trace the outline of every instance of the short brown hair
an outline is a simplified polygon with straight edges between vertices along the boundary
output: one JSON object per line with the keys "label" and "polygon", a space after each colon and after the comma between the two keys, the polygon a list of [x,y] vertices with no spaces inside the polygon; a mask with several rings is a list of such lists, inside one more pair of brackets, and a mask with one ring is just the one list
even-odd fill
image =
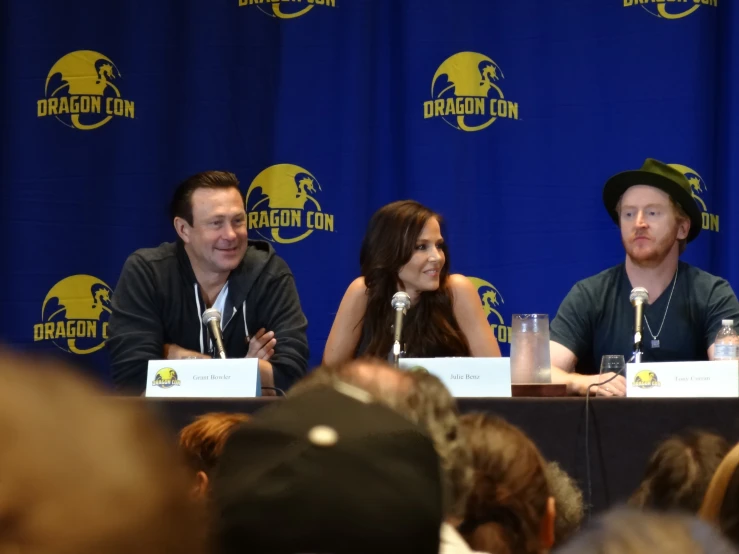
{"label": "short brown hair", "polygon": [[213,412],[201,416],[180,431],[179,438],[179,444],[189,466],[195,471],[203,471],[208,475],[215,468],[228,438],[237,426],[250,420],[248,415],[239,413],[231,413]]}
{"label": "short brown hair", "polygon": [[203,554],[205,546],[206,525],[202,509],[188,497],[189,479],[171,437],[137,400],[107,397],[99,387],[77,375],[61,362],[0,353],[0,473],[2,480],[0,511],[0,551],[41,552],[52,554],[128,554],[132,552],[139,554]]}
{"label": "short brown hair", "polygon": [[474,476],[474,485],[468,500],[465,520],[460,526],[460,532],[473,550],[506,554],[538,554],[542,549],[539,532],[541,523],[546,514],[550,490],[545,471],[545,462],[535,445],[520,429],[498,417],[481,414],[467,414],[460,418],[461,427],[472,455]]}
{"label": "short brown hair", "polygon": [[238,190],[243,202],[244,199],[239,188],[239,182],[234,173],[223,171],[205,171],[189,177],[180,184],[176,190],[171,201],[170,208],[170,214],[172,219],[179,217],[185,220],[189,225],[193,225],[192,195],[199,188],[217,189],[224,188],[234,188]]}

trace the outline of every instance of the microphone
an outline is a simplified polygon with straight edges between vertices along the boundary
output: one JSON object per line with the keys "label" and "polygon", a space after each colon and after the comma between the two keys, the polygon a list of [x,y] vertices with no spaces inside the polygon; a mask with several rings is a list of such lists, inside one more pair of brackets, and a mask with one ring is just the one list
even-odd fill
{"label": "microphone", "polygon": [[643,304],[648,303],[649,297],[647,289],[640,287],[636,287],[632,289],[629,299],[631,303],[635,308],[634,344],[634,359],[635,363],[640,363],[642,354],[642,332],[643,310]]}
{"label": "microphone", "polygon": [[209,308],[202,313],[202,321],[208,328],[218,356],[219,358],[223,359],[227,358],[223,342],[220,324],[221,320],[221,314],[217,308]]}
{"label": "microphone", "polygon": [[410,307],[411,303],[409,295],[405,292],[401,292],[394,293],[391,304],[395,312],[394,339],[393,352],[393,360],[395,367],[398,367],[401,348],[401,343],[403,320],[407,310]]}

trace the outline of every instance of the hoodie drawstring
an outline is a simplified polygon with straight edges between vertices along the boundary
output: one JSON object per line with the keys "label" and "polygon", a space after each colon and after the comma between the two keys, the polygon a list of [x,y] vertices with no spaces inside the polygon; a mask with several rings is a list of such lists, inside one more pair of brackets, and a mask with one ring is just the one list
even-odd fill
{"label": "hoodie drawstring", "polygon": [[201,317],[202,312],[200,303],[199,298],[198,283],[194,283],[194,289],[196,302],[198,315],[197,319],[199,326],[200,348],[201,353],[205,353],[204,347],[203,328]]}
{"label": "hoodie drawstring", "polygon": [[245,334],[247,344],[247,348],[251,337],[250,337],[246,319],[246,308],[245,299],[242,303],[242,311],[244,324]]}
{"label": "hoodie drawstring", "polygon": [[[198,314],[200,349],[201,353],[205,353],[204,344],[204,338],[203,334],[205,330],[201,320],[201,315],[202,311],[199,296],[198,284],[194,283],[194,291]],[[242,310],[245,334],[247,344],[247,348],[251,337],[250,338],[246,316],[246,303],[245,299],[242,303]],[[235,306],[233,309],[234,313],[236,312]]]}

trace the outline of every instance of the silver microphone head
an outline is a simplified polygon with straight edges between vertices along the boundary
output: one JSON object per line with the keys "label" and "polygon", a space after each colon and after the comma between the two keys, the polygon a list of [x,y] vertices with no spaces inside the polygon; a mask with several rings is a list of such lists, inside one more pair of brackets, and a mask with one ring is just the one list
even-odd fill
{"label": "silver microphone head", "polygon": [[207,325],[211,320],[215,320],[219,324],[221,320],[221,314],[218,309],[214,308],[209,308],[203,312],[202,317],[202,322]]}
{"label": "silver microphone head", "polygon": [[637,304],[637,303],[648,304],[649,299],[649,295],[647,289],[643,287],[636,287],[632,289],[629,299],[633,306]]}
{"label": "silver microphone head", "polygon": [[391,303],[392,307],[397,310],[400,309],[406,310],[411,306],[411,301],[409,295],[405,292],[400,292],[394,293]]}

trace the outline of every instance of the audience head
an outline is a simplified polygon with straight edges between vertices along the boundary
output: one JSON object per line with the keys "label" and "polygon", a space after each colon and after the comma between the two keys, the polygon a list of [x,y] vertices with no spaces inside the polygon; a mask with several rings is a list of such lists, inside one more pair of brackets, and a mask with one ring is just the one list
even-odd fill
{"label": "audience head", "polygon": [[465,514],[467,499],[472,489],[474,480],[471,454],[460,428],[460,418],[456,401],[444,384],[435,376],[425,371],[409,371],[413,386],[406,405],[401,411],[404,415],[427,430],[431,436],[441,460],[445,478],[447,494],[447,519],[462,521]]}
{"label": "audience head", "polygon": [[474,484],[468,500],[465,519],[458,529],[473,550],[501,554],[533,554],[547,551],[554,544],[554,530],[555,508],[546,476],[545,463],[538,450],[527,436],[516,427],[499,418],[482,414],[468,414],[461,417],[461,428],[471,453],[474,473]]}
{"label": "audience head", "polygon": [[348,363],[338,368],[320,367],[292,387],[287,396],[295,396],[319,386],[340,383],[350,384],[369,393],[379,402],[401,414],[427,431],[432,439],[443,469],[445,497],[445,517],[450,520],[461,520],[464,516],[466,500],[472,486],[471,457],[459,431],[459,415],[455,400],[440,380],[424,371],[401,371],[377,359],[365,358]]}
{"label": "audience head", "polygon": [[227,439],[237,426],[249,420],[249,415],[237,413],[209,413],[199,417],[189,425],[182,429],[179,435],[179,444],[188,465],[195,476],[195,490],[201,496],[205,496],[209,487],[209,479],[220,457]]}
{"label": "audience head", "polygon": [[716,470],[709,485],[699,512],[700,518],[718,527],[724,535],[728,537],[735,545],[739,546],[739,473],[738,469],[739,463],[739,445],[735,445],[725,457]]}
{"label": "audience head", "polygon": [[248,550],[262,554],[308,552],[340,554],[389,553],[437,554],[442,513],[442,491],[439,461],[431,441],[421,428],[373,400],[371,394],[340,382],[336,388],[319,387],[288,398],[257,413],[248,424],[238,427],[227,442],[213,481],[213,499],[217,508],[221,554],[241,553]]}
{"label": "audience head", "polygon": [[682,513],[651,512],[647,510],[621,508],[612,511],[598,518],[563,547],[557,550],[558,554],[736,554],[734,547],[715,529],[691,515]]}
{"label": "audience head", "polygon": [[172,554],[199,554],[204,552],[205,521],[199,505],[189,499],[187,474],[173,441],[137,402],[106,396],[95,386],[58,362],[0,353],[0,528],[0,552],[36,552],[48,554]]}
{"label": "audience head", "polygon": [[580,528],[584,516],[583,493],[573,478],[562,469],[557,462],[547,462],[546,467],[546,474],[551,494],[554,499],[556,508],[555,527],[555,546],[560,546],[569,540]]}
{"label": "audience head", "polygon": [[696,514],[714,473],[729,449],[729,443],[721,436],[700,430],[690,430],[669,438],[660,444],[650,458],[641,484],[630,500],[632,506],[660,510],[681,510]]}

